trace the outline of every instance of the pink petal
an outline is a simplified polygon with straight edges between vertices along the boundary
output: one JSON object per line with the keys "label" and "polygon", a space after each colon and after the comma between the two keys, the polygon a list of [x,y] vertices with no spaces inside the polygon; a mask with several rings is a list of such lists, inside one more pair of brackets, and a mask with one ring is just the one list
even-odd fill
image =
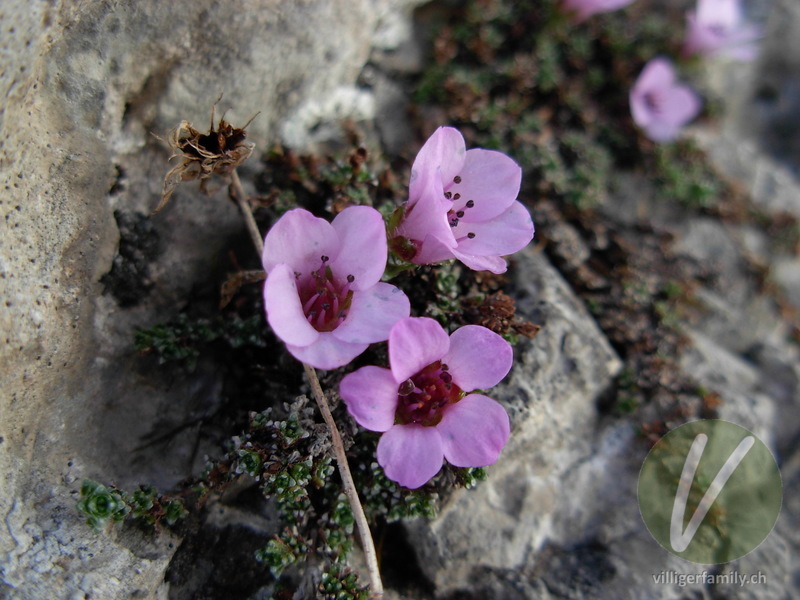
{"label": "pink petal", "polygon": [[[457,248],[460,253],[476,256],[502,256],[514,253],[522,249],[532,240],[534,233],[534,228],[529,211],[519,201],[514,201],[503,213],[491,220],[483,222],[472,222],[466,219],[460,220],[457,226],[452,229],[459,242]],[[476,234],[471,240],[468,236],[469,232]]]}
{"label": "pink petal", "polygon": [[320,334],[310,325],[305,316],[298,292],[294,272],[291,266],[284,264],[278,264],[272,269],[267,278],[264,288],[264,299],[268,322],[278,337],[286,343],[301,346],[306,346],[315,342]]}
{"label": "pink petal", "polygon": [[625,6],[632,3],[635,0],[565,0],[564,4],[565,10],[576,11],[576,20],[579,22],[595,14],[609,12]]}
{"label": "pink petal", "polygon": [[629,94],[629,102],[632,116],[635,123],[640,127],[646,127],[653,117],[653,114],[647,105],[644,94],[633,88]]}
{"label": "pink petal", "polygon": [[472,394],[447,408],[441,421],[435,428],[441,433],[444,455],[448,462],[458,467],[480,467],[492,464],[497,460],[510,435],[510,423],[505,409],[493,399],[477,394]]}
{"label": "pink petal", "polygon": [[448,351],[450,342],[449,337],[440,324],[432,318],[416,318],[410,317],[398,321],[392,328],[389,335],[389,362],[396,382],[401,383],[417,373],[430,364],[442,358]]}
{"label": "pink petal", "polygon": [[445,189],[460,172],[464,164],[466,149],[463,137],[457,129],[450,127],[439,127],[425,143],[418,153],[412,166],[409,195],[413,202],[424,194],[419,188],[423,183],[422,174],[439,172],[438,179]]}
{"label": "pink petal", "polygon": [[742,13],[741,6],[738,0],[698,0],[697,7],[697,22],[707,27],[710,25],[718,26],[724,30],[729,30],[735,28],[742,20]]}
{"label": "pink petal", "polygon": [[506,272],[507,268],[507,263],[502,257],[496,256],[477,256],[461,253],[458,249],[454,249],[453,254],[458,260],[471,269],[478,271],[489,271],[496,274],[501,274]]}
{"label": "pink petal", "polygon": [[432,264],[454,258],[453,251],[453,247],[447,246],[432,236],[427,236],[422,242],[416,255],[412,261],[415,264]]}
{"label": "pink petal", "polygon": [[367,366],[345,376],[340,383],[339,392],[347,407],[349,412],[360,426],[372,431],[385,432],[391,428],[394,424],[398,398],[398,385],[395,381],[390,370],[374,366]]}
{"label": "pink petal", "polygon": [[395,425],[381,436],[377,449],[377,459],[388,478],[410,489],[415,489],[423,485],[439,472],[443,463],[443,455],[442,440],[437,428],[417,425]]}
{"label": "pink petal", "polygon": [[664,121],[655,121],[644,127],[647,137],[653,141],[661,143],[671,141],[678,137],[682,126]]}
{"label": "pink petal", "polygon": [[689,86],[681,85],[671,89],[665,97],[661,119],[666,122],[674,124],[678,126],[682,126],[696,117],[700,112],[702,104],[700,99]]}
{"label": "pink petal", "polygon": [[443,244],[450,247],[455,246],[455,239],[450,229],[447,213],[452,205],[452,201],[445,199],[440,176],[440,171],[421,171],[417,178],[416,196],[412,194],[406,208],[406,212],[402,222],[397,230],[397,234],[418,241],[424,240],[429,236],[439,240]]}
{"label": "pink petal", "polygon": [[[460,198],[454,200],[452,210],[457,211],[464,210],[466,217],[473,221],[485,221],[500,215],[516,200],[520,189],[522,172],[520,166],[506,155],[497,151],[481,149],[472,149],[466,152],[466,158],[460,174],[461,182],[452,186],[449,191],[454,195],[459,194]],[[471,208],[465,208],[470,199],[475,205]]]}
{"label": "pink petal", "polygon": [[351,343],[342,341],[334,336],[331,332],[319,332],[319,336],[316,341],[306,346],[298,346],[287,344],[287,349],[297,359],[318,369],[329,370],[341,367],[349,363],[357,356],[364,352],[370,344],[366,343]]}
{"label": "pink petal", "polygon": [[335,217],[331,224],[338,235],[340,246],[338,256],[330,262],[332,271],[342,285],[348,275],[353,275],[355,279],[352,285],[353,290],[366,290],[379,281],[384,272],[387,259],[387,247],[385,227],[381,214],[373,208],[365,206],[352,206],[345,209]]}
{"label": "pink petal", "polygon": [[648,62],[640,74],[633,89],[638,93],[644,94],[656,90],[668,88],[675,82],[676,74],[672,63],[667,59],[660,57],[656,57]]}
{"label": "pink petal", "polygon": [[328,256],[332,261],[339,253],[339,239],[331,224],[303,209],[289,210],[274,224],[265,237],[262,258],[264,269],[269,273],[277,264],[287,264],[295,271],[304,274],[321,267],[321,256]]}
{"label": "pink petal", "polygon": [[374,343],[387,340],[392,326],[401,319],[408,317],[410,313],[410,305],[407,296],[398,288],[387,283],[381,282],[364,291],[358,291],[354,293],[351,306],[346,318],[333,332],[334,336],[344,341]]}
{"label": "pink petal", "polygon": [[513,351],[510,345],[499,335],[484,327],[475,325],[467,325],[458,329],[450,335],[450,349],[442,359],[443,364],[447,364],[454,383],[467,392],[477,389],[488,389],[500,382],[510,371],[513,361]]}

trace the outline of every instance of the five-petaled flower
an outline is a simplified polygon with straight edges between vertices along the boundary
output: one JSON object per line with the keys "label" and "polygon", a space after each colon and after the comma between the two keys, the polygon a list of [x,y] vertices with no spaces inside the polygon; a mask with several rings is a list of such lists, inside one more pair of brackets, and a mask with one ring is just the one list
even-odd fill
{"label": "five-petaled flower", "polygon": [[669,141],[677,137],[682,127],[697,116],[701,109],[701,100],[689,86],[677,82],[674,66],[666,59],[658,57],[648,62],[630,92],[630,107],[634,121],[642,128],[650,139],[657,142]]}
{"label": "five-petaled flower", "polygon": [[565,11],[573,13],[575,22],[580,22],[595,14],[613,11],[624,7],[632,3],[635,0],[564,0],[563,7]]}
{"label": "five-petaled flower", "polygon": [[332,369],[345,365],[367,348],[369,344],[386,340],[393,324],[410,314],[409,299],[397,287],[380,282],[387,261],[387,246],[384,222],[381,215],[375,209],[364,206],[354,206],[345,209],[330,223],[303,209],[291,209],[277,221],[267,234],[264,242],[263,265],[268,275],[264,289],[265,306],[268,320],[276,335],[285,342],[290,353],[299,360],[320,369]]}
{"label": "five-petaled flower", "polygon": [[501,152],[483,149],[466,150],[464,138],[455,128],[441,127],[423,145],[412,166],[408,201],[405,206],[402,220],[393,232],[392,248],[402,259],[415,264],[429,264],[456,258],[472,269],[503,273],[507,267],[503,256],[519,251],[530,242],[535,231],[529,212],[516,198],[520,189],[521,169],[513,160]]}
{"label": "five-petaled flower", "polygon": [[757,50],[756,41],[760,38],[762,33],[759,27],[747,24],[744,19],[740,0],[698,0],[696,10],[687,12],[687,32],[684,50],[686,55],[700,54],[705,56],[720,53],[738,60],[747,61],[754,59]]}
{"label": "five-petaled flower", "polygon": [[421,487],[440,470],[445,459],[457,467],[479,467],[494,463],[508,440],[510,428],[507,412],[499,403],[485,395],[467,392],[492,387],[501,381],[510,370],[513,358],[511,346],[497,334],[483,327],[472,325],[461,327],[449,336],[435,320],[428,318],[407,318],[396,322],[389,336],[389,369],[367,366],[345,376],[340,385],[340,394],[353,418],[366,429],[383,433],[377,448],[377,459],[389,478],[411,489]]}

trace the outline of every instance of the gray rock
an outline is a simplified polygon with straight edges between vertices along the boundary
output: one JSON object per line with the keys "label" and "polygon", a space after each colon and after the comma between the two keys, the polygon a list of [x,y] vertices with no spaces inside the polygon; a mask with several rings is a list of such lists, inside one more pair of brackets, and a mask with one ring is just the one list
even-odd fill
{"label": "gray rock", "polygon": [[[588,490],[612,484],[612,480],[591,476],[602,472],[603,465],[594,464],[598,415],[595,404],[622,365],[591,317],[554,268],[532,248],[517,254],[515,276],[518,314],[544,327],[534,340],[518,344],[516,363],[505,383],[493,390],[491,395],[503,403],[511,414],[513,434],[498,463],[488,468],[490,479],[471,491],[457,491],[433,522],[416,521],[408,525],[412,545],[418,549],[421,567],[441,593],[471,586],[471,575],[476,568],[513,569],[524,565],[529,554],[542,546],[547,539],[570,539],[586,522]],[[583,489],[565,486],[565,480],[575,480]]]}
{"label": "gray rock", "polygon": [[[261,151],[280,138],[295,144],[313,143],[312,128],[335,117],[372,118],[375,103],[370,92],[356,88],[357,77],[376,46],[386,53],[402,41],[413,0],[285,1],[271,0],[57,3],[34,0],[3,3],[0,14],[3,31],[0,56],[0,93],[5,100],[0,115],[0,211],[1,362],[0,425],[0,530],[0,596],[14,598],[164,598],[160,585],[176,541],[162,534],[143,551],[129,534],[94,535],[75,512],[76,491],[85,476],[126,487],[145,481],[164,488],[196,470],[207,447],[195,448],[199,425],[219,401],[219,377],[211,370],[196,377],[167,381],[133,357],[133,328],[169,319],[181,309],[199,278],[229,268],[220,252],[226,237],[243,232],[239,216],[222,192],[211,198],[202,197],[193,185],[181,187],[168,207],[151,222],[159,251],[128,270],[149,293],[125,301],[126,309],[99,282],[110,269],[122,240],[114,211],[126,218],[147,214],[157,205],[169,152],[151,133],[162,136],[184,118],[205,129],[211,105],[223,91],[227,120],[238,125],[260,110],[247,133]],[[71,460],[68,483],[61,474]]]}

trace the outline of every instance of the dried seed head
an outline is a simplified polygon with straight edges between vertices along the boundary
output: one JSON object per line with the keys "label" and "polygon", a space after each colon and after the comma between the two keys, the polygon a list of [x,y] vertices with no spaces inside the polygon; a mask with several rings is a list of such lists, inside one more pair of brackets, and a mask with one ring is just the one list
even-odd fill
{"label": "dried seed head", "polygon": [[226,176],[249,157],[256,145],[246,142],[246,128],[256,115],[251,118],[242,128],[235,128],[221,117],[215,130],[215,108],[221,97],[212,105],[210,130],[205,134],[196,130],[189,121],[184,120],[171,133],[167,142],[173,153],[170,159],[177,158],[181,161],[167,173],[163,184],[161,201],[153,213],[157,213],[166,205],[178,184],[183,181],[200,180],[201,184],[213,174]]}

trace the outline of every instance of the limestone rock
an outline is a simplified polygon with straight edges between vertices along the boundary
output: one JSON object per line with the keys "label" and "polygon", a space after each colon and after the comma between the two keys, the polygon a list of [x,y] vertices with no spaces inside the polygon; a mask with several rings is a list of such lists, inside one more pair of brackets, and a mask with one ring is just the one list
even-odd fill
{"label": "limestone rock", "polygon": [[[516,255],[515,279],[518,314],[544,327],[534,340],[518,344],[515,365],[505,383],[493,389],[492,396],[509,408],[512,421],[512,436],[498,463],[488,468],[490,479],[471,491],[460,490],[447,502],[434,522],[418,521],[408,525],[412,545],[419,550],[421,568],[441,592],[469,586],[475,568],[513,569],[524,564],[528,554],[539,549],[546,540],[570,537],[568,532],[584,524],[586,489],[611,484],[612,480],[599,481],[587,473],[603,471],[603,465],[594,462],[598,417],[596,403],[622,365],[591,317],[555,269],[532,248]],[[580,464],[590,465],[574,486],[567,487],[564,480],[572,481]],[[618,439],[605,442],[619,447]]]}
{"label": "limestone rock", "polygon": [[[143,370],[132,349],[133,328],[167,320],[177,313],[202,275],[228,268],[219,251],[227,237],[243,231],[239,216],[222,191],[212,198],[200,196],[194,186],[183,186],[147,231],[136,225],[157,205],[168,153],[157,138],[186,118],[202,130],[207,126],[211,104],[224,92],[218,111],[236,125],[260,111],[247,133],[261,151],[282,137],[296,144],[312,142],[311,128],[330,118],[371,118],[375,101],[355,83],[375,44],[384,50],[402,41],[413,0],[237,0],[56,2],[33,0],[4,2],[1,7],[0,90],[4,101],[0,116],[0,202],[1,374],[0,390],[0,520],[0,596],[15,598],[155,598],[176,541],[162,534],[144,551],[127,534],[94,535],[74,509],[76,491],[85,476],[126,487],[145,481],[165,488],[195,470],[207,447],[192,450],[200,424],[219,401],[219,380],[212,369],[198,377],[167,381]],[[121,257],[128,261],[127,272],[148,294],[120,299],[100,280]],[[156,443],[163,431],[177,431],[163,443]],[[135,258],[150,247],[147,261]]]}

